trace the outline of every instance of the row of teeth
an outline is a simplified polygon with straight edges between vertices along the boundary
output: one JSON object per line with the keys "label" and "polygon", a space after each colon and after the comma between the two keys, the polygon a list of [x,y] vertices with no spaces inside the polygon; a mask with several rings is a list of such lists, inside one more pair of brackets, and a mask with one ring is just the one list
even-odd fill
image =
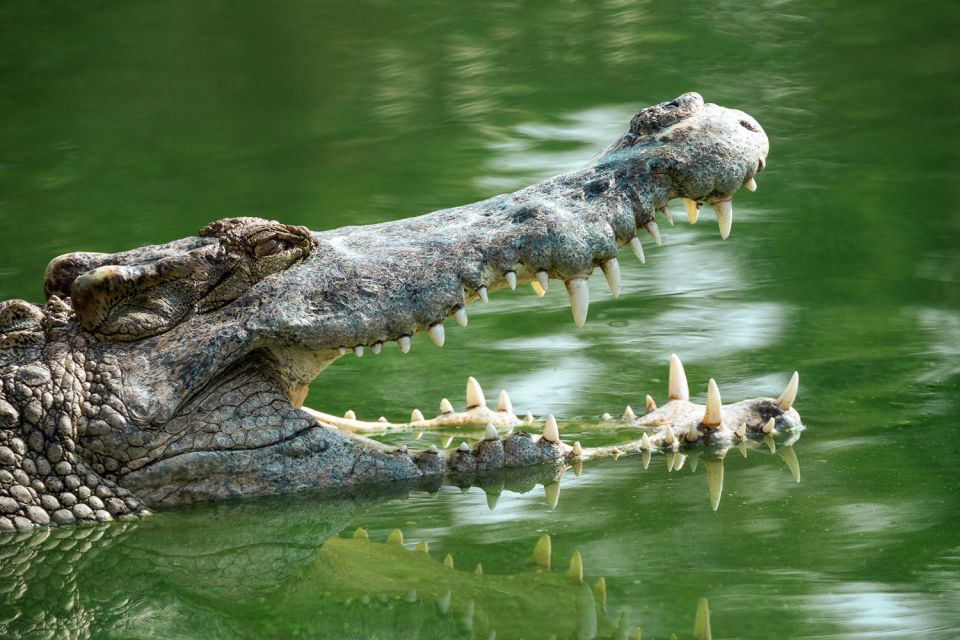
{"label": "row of teeth", "polygon": [[[583,327],[586,321],[589,304],[588,275],[567,279],[565,283],[571,305],[574,322],[577,327]],[[733,214],[732,200],[728,199],[713,203],[722,240],[728,238],[732,228]],[[613,297],[618,298],[621,288],[620,266],[616,257],[603,262],[600,266]],[[537,296],[544,297],[549,287],[549,273],[539,269],[530,283]],[[432,342],[438,347],[443,347],[445,340],[445,329],[442,321],[429,327],[428,334]],[[688,198],[682,198],[690,224],[695,224],[698,220],[701,204]],[[658,247],[662,244],[661,232],[655,220],[642,225]],[[645,264],[645,255],[638,236],[634,236],[627,244],[641,264]],[[452,315],[462,327],[467,327],[468,319],[465,306],[459,306]],[[512,291],[517,287],[517,271],[509,270],[502,275]],[[403,335],[396,340],[401,352],[406,353],[411,349],[411,336]],[[489,299],[487,286],[480,286],[475,293],[486,304]],[[365,352],[365,345],[357,345],[351,348],[355,356],[362,357]],[[757,187],[754,178],[749,178],[743,185],[750,191],[755,191]],[[380,353],[384,343],[378,340],[370,348],[375,355]],[[658,211],[663,213],[672,227],[673,215],[664,207]],[[347,351],[347,346],[339,346],[338,351],[342,357]]]}

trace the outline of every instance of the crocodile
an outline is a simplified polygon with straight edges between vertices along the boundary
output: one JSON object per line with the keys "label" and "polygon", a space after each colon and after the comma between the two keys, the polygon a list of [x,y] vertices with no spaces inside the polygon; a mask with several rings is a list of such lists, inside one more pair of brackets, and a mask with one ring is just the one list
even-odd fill
{"label": "crocodile", "polygon": [[[532,417],[519,418],[504,394],[495,409],[488,407],[478,384],[468,383],[467,409],[458,413],[448,404],[430,421],[417,412],[403,425],[335,416],[303,406],[310,382],[342,355],[376,353],[393,341],[405,354],[420,331],[442,347],[448,316],[466,326],[468,304],[486,300],[496,289],[528,283],[541,295],[555,280],[567,287],[575,325],[583,326],[589,307],[588,277],[599,265],[615,297],[620,289],[618,250],[627,245],[641,262],[646,259],[637,232],[642,230],[661,244],[656,214],[669,217],[668,201],[682,198],[691,224],[705,204],[714,208],[722,239],[731,234],[733,196],[742,186],[755,190],[755,176],[765,168],[769,145],[761,125],[744,112],[704,102],[699,94],[687,92],[674,100],[642,109],[630,121],[628,131],[587,165],[512,193],[408,219],[322,231],[251,217],[224,218],[204,226],[196,236],[112,254],[75,252],[52,259],[44,276],[45,304],[14,300],[0,303],[0,531],[135,517],[157,506],[312,488],[342,493],[387,483],[411,488],[453,477],[478,478],[516,468],[633,452],[666,451],[797,433],[802,426],[795,408],[797,374],[779,398],[758,398],[723,406],[716,383],[709,381],[706,405],[693,404],[679,358],[671,358],[668,401],[660,407],[649,397],[642,413],[624,412],[639,437],[616,447],[586,448],[562,441],[555,417],[546,416],[541,433],[532,435]],[[364,431],[394,428],[444,428],[468,425],[483,427],[483,436],[450,449],[426,448],[416,452],[368,438]]]}

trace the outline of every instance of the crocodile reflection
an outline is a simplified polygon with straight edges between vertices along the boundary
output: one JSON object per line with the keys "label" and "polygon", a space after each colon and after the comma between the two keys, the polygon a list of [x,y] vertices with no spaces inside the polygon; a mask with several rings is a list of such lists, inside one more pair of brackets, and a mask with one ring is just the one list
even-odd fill
{"label": "crocodile reflection", "polygon": [[[554,558],[549,537],[516,540],[516,549],[531,561],[514,566],[466,566],[455,549],[449,558],[419,540],[404,540],[398,530],[385,541],[352,536],[353,527],[385,500],[407,495],[409,487],[399,491],[357,493],[349,498],[321,499],[314,493],[293,496],[281,506],[269,499],[180,508],[171,517],[15,533],[0,538],[0,637],[142,637],[158,631],[174,637],[256,637],[285,635],[288,630],[309,630],[310,637],[491,637],[537,637],[628,638],[641,623],[618,612],[629,603],[606,601],[607,581],[589,571],[589,557]],[[476,486],[467,475],[446,479],[460,488],[479,486],[488,494],[488,505],[496,509],[496,497],[505,492],[545,494],[546,507],[556,507],[561,483],[582,469],[577,466],[518,470],[498,476],[484,475]],[[709,483],[726,451],[718,449],[687,454],[665,453],[662,465],[669,473],[704,468]],[[795,469],[793,447],[780,446],[776,450]],[[623,459],[615,464],[652,464],[638,456]],[[704,603],[697,620],[708,620]],[[661,461],[654,460],[650,471],[658,470]],[[264,621],[251,628],[250,618]],[[112,577],[127,576],[121,585]]]}

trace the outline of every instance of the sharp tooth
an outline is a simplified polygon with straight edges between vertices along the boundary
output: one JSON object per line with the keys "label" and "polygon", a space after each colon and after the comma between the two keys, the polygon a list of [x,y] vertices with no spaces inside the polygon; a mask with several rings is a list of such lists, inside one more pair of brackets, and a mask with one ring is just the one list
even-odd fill
{"label": "sharp tooth", "polygon": [[587,279],[582,277],[578,277],[566,281],[566,285],[574,319],[575,325],[579,328],[584,326],[588,312],[589,302],[589,287]]}
{"label": "sharp tooth", "polygon": [[577,584],[582,583],[583,579],[583,564],[582,557],[579,551],[574,551],[571,557],[570,564],[566,575],[572,578]]}
{"label": "sharp tooth", "polygon": [[720,233],[722,239],[727,239],[731,232],[733,217],[733,212],[732,201],[728,200],[724,200],[714,203],[713,206],[717,217]]}
{"label": "sharp tooth", "polygon": [[498,411],[513,413],[513,408],[512,403],[506,390],[501,390],[498,401],[497,410]]}
{"label": "sharp tooth", "polygon": [[746,436],[746,423],[742,423],[737,427],[736,434],[739,438],[744,439]]}
{"label": "sharp tooth", "polygon": [[338,348],[338,352],[340,356],[341,356],[345,355],[346,351],[346,348],[342,346]]}
{"label": "sharp tooth", "polygon": [[545,498],[549,508],[555,510],[559,500],[560,490],[560,482],[553,482],[548,484],[544,485]]}
{"label": "sharp tooth", "polygon": [[552,415],[548,415],[546,419],[542,438],[549,442],[556,443],[560,442],[558,426],[555,417]]}
{"label": "sharp tooth", "polygon": [[664,434],[663,442],[666,444],[671,445],[675,443],[676,437],[672,427],[668,425],[665,429]]}
{"label": "sharp tooth", "polygon": [[511,290],[515,290],[517,285],[517,274],[513,271],[507,271],[504,275],[509,286],[510,286]]}
{"label": "sharp tooth", "polygon": [[647,451],[651,448],[651,444],[648,435],[645,433],[643,433],[641,438],[640,447],[642,451]]}
{"label": "sharp tooth", "polygon": [[462,442],[461,442],[457,449],[461,452],[469,452],[470,448],[466,441]]}
{"label": "sharp tooth", "polygon": [[435,444],[431,444],[429,448],[429,450],[430,452],[435,454],[438,453],[438,448]]}
{"label": "sharp tooth", "polygon": [[466,389],[466,408],[469,409],[476,407],[486,407],[486,403],[482,389],[476,379],[472,376],[468,378]]}
{"label": "sharp tooth", "polygon": [[796,399],[798,390],[799,380],[798,372],[794,371],[788,384],[784,391],[777,400],[777,403],[783,411],[788,411],[792,406]]}
{"label": "sharp tooth", "polygon": [[626,421],[632,422],[636,417],[635,413],[631,406],[627,405],[624,412],[623,417]]}
{"label": "sharp tooth", "polygon": [[652,458],[650,450],[643,450],[641,456],[642,464],[644,469],[647,469]]}
{"label": "sharp tooth", "polygon": [[539,297],[543,297],[546,293],[538,281],[534,279],[530,284],[535,293]]}
{"label": "sharp tooth", "polygon": [[658,227],[655,221],[651,220],[651,221],[645,224],[644,227],[651,236],[655,242],[658,246],[662,245],[662,240],[660,232]]}
{"label": "sharp tooth", "polygon": [[397,341],[397,343],[400,349],[401,353],[405,353],[409,352],[411,345],[411,340],[410,336],[405,335],[400,337]]}
{"label": "sharp tooth", "polygon": [[442,347],[445,340],[445,330],[442,322],[429,327],[428,333],[433,343],[438,347]]}
{"label": "sharp tooth", "polygon": [[525,414],[524,419],[524,423],[527,424],[531,424],[534,422],[534,418],[533,414],[529,411]]}
{"label": "sharp tooth", "polygon": [[613,416],[609,413],[606,412],[601,415],[601,419],[604,421],[611,421]]}
{"label": "sharp tooth", "polygon": [[705,412],[702,424],[707,427],[719,427],[722,423],[722,403],[719,390],[715,380],[711,378],[708,383],[707,399]]}
{"label": "sharp tooth", "polygon": [[418,409],[414,409],[411,414],[410,421],[412,423],[422,421],[425,419],[423,413]]}
{"label": "sharp tooth", "polygon": [[352,410],[347,410],[344,415],[344,418],[350,420],[356,420],[356,415],[354,411]]}
{"label": "sharp tooth", "polygon": [[544,270],[536,271],[536,282],[539,288],[539,291],[535,285],[534,289],[539,294],[537,295],[542,297],[548,290],[549,286],[549,277],[548,273]]}
{"label": "sharp tooth", "polygon": [[353,351],[356,357],[362,357],[364,353],[364,346],[362,345],[358,345],[353,348]]}
{"label": "sharp tooth", "polygon": [[772,434],[775,429],[775,420],[772,416],[762,427],[762,432],[765,434]]}
{"label": "sharp tooth", "polygon": [[628,243],[630,248],[639,261],[643,264],[645,263],[645,257],[642,246],[638,237],[634,236]]}
{"label": "sharp tooth", "polygon": [[712,510],[716,511],[719,505],[722,493],[724,473],[724,464],[722,460],[718,459],[704,460],[704,466],[708,487]]}
{"label": "sharp tooth", "polygon": [[757,184],[754,178],[752,177],[743,183],[743,184],[746,189],[754,193],[757,189]]}
{"label": "sharp tooth", "polygon": [[452,443],[453,437],[454,436],[447,436],[442,444],[443,449],[449,448]]}
{"label": "sharp tooth", "polygon": [[468,320],[467,313],[465,307],[460,307],[454,312],[454,317],[460,326],[465,327],[468,325]]}
{"label": "sharp tooth", "polygon": [[495,440],[499,439],[498,433],[496,429],[492,423],[489,423],[486,425],[484,439],[489,441],[490,440]]}
{"label": "sharp tooth", "polygon": [[439,410],[441,414],[452,413],[454,410],[449,400],[444,397],[441,401]]}
{"label": "sharp tooth", "polygon": [[617,258],[611,258],[601,264],[601,268],[608,284],[610,290],[614,298],[618,297],[620,292],[621,286],[620,270]]}
{"label": "sharp tooth", "polygon": [[381,351],[383,346],[383,342],[377,342],[373,345],[372,350],[375,355],[379,355]]}
{"label": "sharp tooth", "polygon": [[776,453],[777,450],[775,440],[772,435],[767,435],[763,438],[765,445],[766,443],[771,454]]}
{"label": "sharp tooth", "polygon": [[403,545],[403,532],[399,529],[395,529],[390,532],[386,541],[387,544],[394,544]]}
{"label": "sharp tooth", "polygon": [[699,431],[697,425],[693,424],[688,428],[685,438],[688,442],[696,442],[699,438]]}
{"label": "sharp tooth", "polygon": [[551,567],[552,545],[550,534],[544,534],[538,539],[533,552],[533,560],[534,564],[543,569],[549,571]]}
{"label": "sharp tooth", "polygon": [[572,455],[578,457],[582,455],[582,447],[580,441],[575,441],[571,451]]}
{"label": "sharp tooth", "polygon": [[672,213],[669,209],[665,207],[662,211],[663,214],[666,218],[668,222],[671,227],[674,226],[674,221]]}
{"label": "sharp tooth", "polygon": [[699,205],[694,200],[687,198],[683,198],[683,200],[689,223],[694,224],[697,222],[700,210]]}
{"label": "sharp tooth", "polygon": [[699,600],[695,619],[695,623],[693,633],[693,640],[711,640],[712,636],[707,598],[701,597]]}
{"label": "sharp tooth", "polygon": [[645,408],[647,413],[657,410],[657,406],[653,398],[648,393],[645,398]]}
{"label": "sharp tooth", "polygon": [[669,373],[668,396],[669,400],[689,400],[689,390],[686,375],[682,363],[676,354],[671,354],[669,364]]}
{"label": "sharp tooth", "polygon": [[482,302],[487,303],[489,299],[488,298],[488,292],[486,286],[481,286],[477,291],[477,293],[482,301]]}
{"label": "sharp tooth", "polygon": [[377,421],[381,423],[387,423],[388,421],[385,416],[380,416]]}

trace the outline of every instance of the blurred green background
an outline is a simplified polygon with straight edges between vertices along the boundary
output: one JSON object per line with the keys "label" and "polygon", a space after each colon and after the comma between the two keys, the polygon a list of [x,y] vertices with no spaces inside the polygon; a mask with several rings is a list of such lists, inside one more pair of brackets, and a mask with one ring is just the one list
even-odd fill
{"label": "blurred green background", "polygon": [[[596,277],[587,327],[576,331],[561,287],[538,300],[526,286],[472,309],[469,329],[450,328],[442,351],[418,335],[408,356],[389,345],[380,356],[340,361],[314,382],[307,404],[329,411],[404,419],[415,406],[429,414],[443,395],[461,401],[466,376],[476,375],[491,397],[507,387],[518,410],[560,415],[563,437],[577,437],[580,424],[666,394],[666,357],[681,354],[693,389],[702,398],[708,376],[717,378],[726,401],[779,393],[794,368],[802,373],[798,408],[809,428],[795,448],[803,473],[798,485],[777,455],[728,456],[723,502],[711,512],[701,465],[669,473],[661,455],[644,471],[639,457],[586,465],[581,476],[564,475],[559,503],[552,509],[540,491],[504,491],[493,511],[480,488],[339,503],[299,497],[177,509],[133,525],[41,533],[0,544],[0,628],[12,636],[70,629],[96,637],[488,637],[576,637],[576,615],[547,601],[518,612],[510,589],[485,594],[485,623],[470,630],[435,613],[413,617],[385,586],[387,601],[358,606],[339,565],[322,564],[320,548],[330,535],[364,525],[379,542],[396,526],[411,540],[428,539],[433,557],[454,553],[459,571],[482,561],[486,575],[513,574],[536,585],[526,561],[538,536],[552,533],[557,566],[581,549],[590,583],[605,575],[610,617],[621,612],[649,638],[689,637],[698,597],[709,598],[715,638],[960,638],[960,512],[957,423],[960,406],[960,238],[958,128],[960,105],[959,5],[953,3],[797,2],[438,2],[7,2],[0,4],[0,297],[41,301],[43,268],[52,257],[73,250],[115,251],[190,235],[219,216],[258,215],[319,229],[396,219],[509,191],[586,161],[622,132],[636,109],[696,89],[709,101],[746,110],[765,126],[772,148],[757,194],[738,194],[733,235],[723,243],[709,214],[696,226],[662,227],[664,247],[648,244],[646,266],[623,255],[624,294],[614,302]],[[453,610],[462,618],[467,602],[454,595]]]}

